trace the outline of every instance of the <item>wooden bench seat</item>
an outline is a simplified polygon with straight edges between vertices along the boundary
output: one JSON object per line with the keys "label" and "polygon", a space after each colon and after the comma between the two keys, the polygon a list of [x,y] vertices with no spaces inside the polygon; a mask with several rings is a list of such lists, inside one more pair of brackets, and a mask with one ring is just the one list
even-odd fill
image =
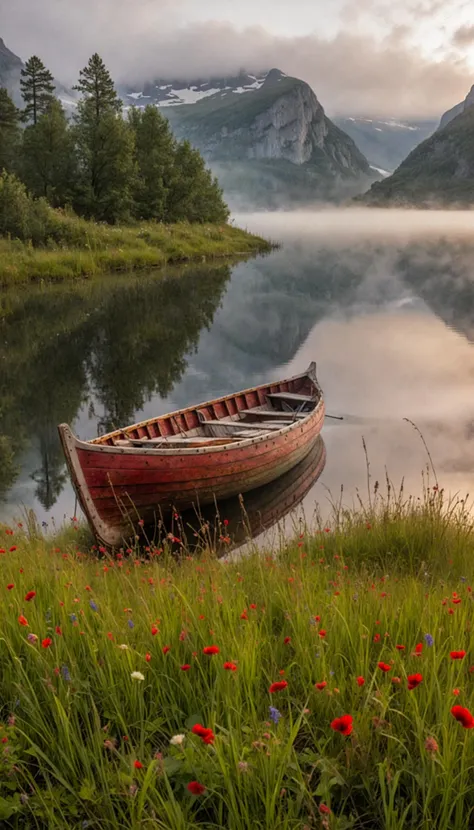
{"label": "wooden bench seat", "polygon": [[316,400],[310,396],[288,392],[278,392],[276,393],[267,393],[266,396],[267,398],[298,403],[316,403]]}
{"label": "wooden bench seat", "polygon": [[277,431],[291,424],[293,420],[287,419],[282,419],[277,422],[273,422],[266,424],[259,422],[247,422],[243,420],[232,420],[223,418],[224,419],[212,419],[202,421],[202,425],[205,426],[217,427],[218,426],[241,430],[246,429],[270,431],[274,430]]}
{"label": "wooden bench seat", "polygon": [[[255,417],[259,417],[271,419],[282,419],[282,415],[286,415],[287,414],[276,410],[264,410],[255,408],[253,409],[249,409],[239,410],[241,415],[251,415]],[[307,417],[307,413],[299,413],[295,412],[293,417],[296,419],[303,419]]]}

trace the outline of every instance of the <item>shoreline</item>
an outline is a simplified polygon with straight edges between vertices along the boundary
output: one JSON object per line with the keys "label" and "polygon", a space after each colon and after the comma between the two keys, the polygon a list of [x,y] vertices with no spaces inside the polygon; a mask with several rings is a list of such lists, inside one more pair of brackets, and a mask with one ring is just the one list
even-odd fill
{"label": "shoreline", "polygon": [[193,224],[184,223],[169,225],[154,223],[142,223],[138,226],[105,226],[74,219],[79,223],[78,244],[58,245],[54,247],[33,247],[18,240],[0,239],[0,287],[4,288],[18,284],[85,279],[107,273],[133,272],[150,268],[159,268],[172,263],[198,262],[236,256],[264,254],[270,252],[275,246],[263,238],[231,225]]}

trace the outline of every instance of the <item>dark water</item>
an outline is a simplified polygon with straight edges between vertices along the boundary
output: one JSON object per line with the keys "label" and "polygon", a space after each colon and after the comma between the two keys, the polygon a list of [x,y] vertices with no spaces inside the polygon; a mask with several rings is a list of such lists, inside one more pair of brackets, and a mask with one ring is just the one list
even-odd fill
{"label": "dark water", "polygon": [[75,506],[57,437],[56,424],[67,420],[81,438],[90,438],[105,430],[304,369],[315,358],[330,414],[345,416],[342,422],[327,420],[323,433],[328,456],[324,473],[304,497],[304,510],[310,514],[317,500],[325,510],[328,489],[337,495],[343,484],[345,501],[352,504],[358,488],[365,494],[366,471],[362,435],[367,443],[373,479],[385,479],[385,468],[397,484],[404,475],[406,490],[418,495],[422,487],[421,472],[427,460],[422,441],[404,417],[416,421],[429,446],[441,486],[454,493],[470,491],[474,468],[474,215],[467,213],[401,213],[364,210],[239,216],[238,222],[284,243],[274,254],[234,265],[199,266],[134,277],[110,277],[77,285],[34,287],[0,295],[0,436],[0,519],[9,520],[27,506],[49,524],[71,518]]}

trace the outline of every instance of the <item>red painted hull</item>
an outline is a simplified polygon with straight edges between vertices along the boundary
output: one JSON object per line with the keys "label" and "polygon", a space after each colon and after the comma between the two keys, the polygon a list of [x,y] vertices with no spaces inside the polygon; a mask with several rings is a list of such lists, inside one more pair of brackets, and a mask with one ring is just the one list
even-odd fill
{"label": "red painted hull", "polygon": [[[89,442],[77,440],[67,425],[60,425],[59,430],[70,472],[81,505],[97,538],[108,546],[119,546],[136,531],[138,519],[147,523],[154,520],[159,512],[174,508],[181,511],[198,503],[202,505],[249,491],[273,481],[302,461],[314,445],[324,422],[324,401],[315,376],[303,374],[287,380],[255,388],[126,428]],[[317,405],[307,416],[273,432],[216,446],[179,449],[128,447],[118,447],[114,442],[121,439],[148,440],[163,436],[163,442],[186,431],[196,431],[201,416],[217,424],[220,419],[239,416],[239,412],[249,407],[262,405],[268,393],[295,391],[317,395]]]}

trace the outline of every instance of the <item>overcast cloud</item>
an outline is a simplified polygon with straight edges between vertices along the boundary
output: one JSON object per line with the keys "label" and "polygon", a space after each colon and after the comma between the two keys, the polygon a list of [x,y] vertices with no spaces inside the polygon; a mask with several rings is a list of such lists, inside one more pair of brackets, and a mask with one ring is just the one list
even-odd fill
{"label": "overcast cloud", "polygon": [[[437,116],[464,98],[474,79],[467,57],[473,41],[473,29],[462,17],[467,4],[462,0],[389,0],[334,0],[332,20],[322,11],[328,0],[285,0],[288,5],[288,36],[271,30],[272,2],[260,0],[258,20],[262,19],[262,7],[268,6],[269,26],[255,25],[247,5],[244,19],[238,18],[238,3],[220,6],[229,19],[202,21],[206,0],[201,2],[197,19],[190,0],[7,0],[0,0],[0,35],[14,52],[25,58],[35,52],[43,58],[59,80],[71,85],[93,50],[101,52],[115,79],[138,82],[158,77],[193,78],[235,72],[242,68],[258,70],[275,66],[310,83],[329,114],[356,114],[424,117]],[[300,33],[303,7],[307,8],[308,34]],[[421,48],[419,39],[424,31],[425,43],[432,43],[432,50]],[[210,0],[209,13],[216,14],[216,4]],[[289,22],[301,11],[293,29]],[[319,16],[322,26],[315,26]]]}

